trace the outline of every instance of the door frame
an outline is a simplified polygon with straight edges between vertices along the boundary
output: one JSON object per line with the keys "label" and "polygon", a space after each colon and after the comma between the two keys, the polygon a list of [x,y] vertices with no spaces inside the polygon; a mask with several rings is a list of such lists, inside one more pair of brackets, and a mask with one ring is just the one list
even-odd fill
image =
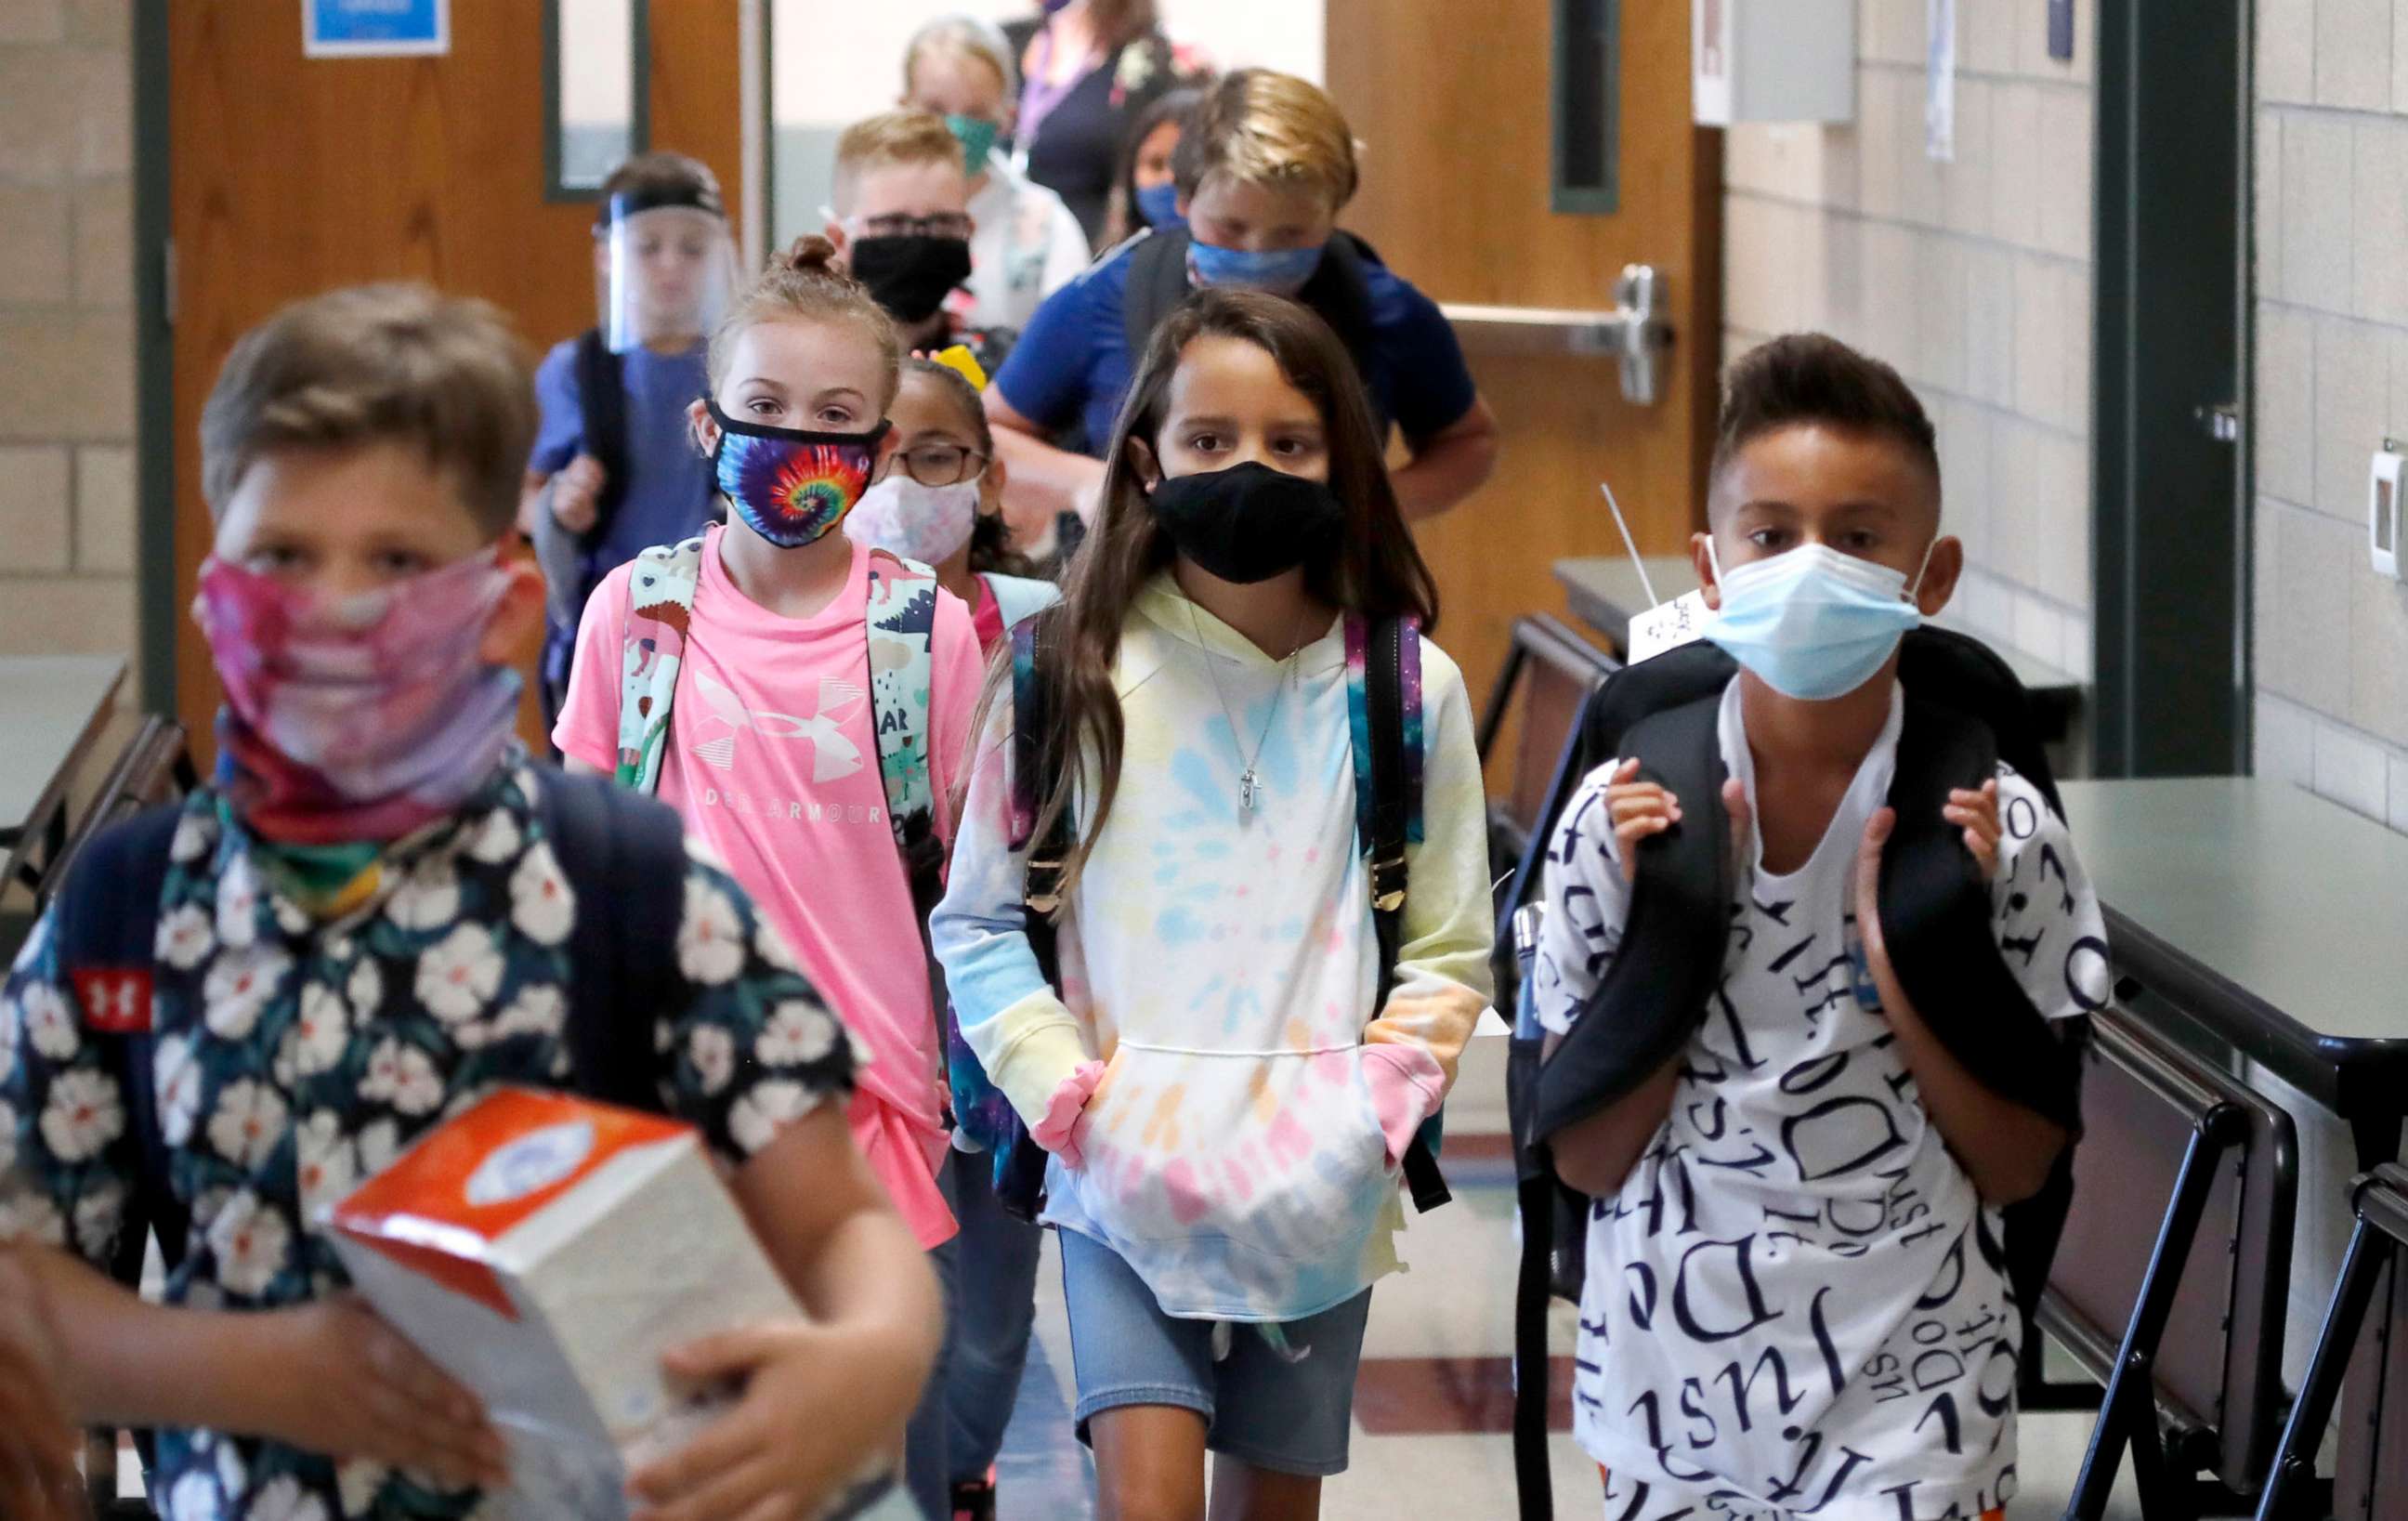
{"label": "door frame", "polygon": [[[2252,0],[2204,0],[2180,8],[2101,5],[2098,27],[2094,463],[2095,769],[2100,777],[2240,774],[2250,770],[2252,666],[2251,357],[2254,344]],[[2216,408],[2234,423],[2228,438],[2215,437]]]}
{"label": "door frame", "polygon": [[135,0],[130,44],[133,68],[135,328],[136,391],[136,667],[143,710],[169,719],[177,714],[178,591],[175,502],[179,441],[175,423],[171,208],[173,176],[169,73],[170,41],[169,0]]}

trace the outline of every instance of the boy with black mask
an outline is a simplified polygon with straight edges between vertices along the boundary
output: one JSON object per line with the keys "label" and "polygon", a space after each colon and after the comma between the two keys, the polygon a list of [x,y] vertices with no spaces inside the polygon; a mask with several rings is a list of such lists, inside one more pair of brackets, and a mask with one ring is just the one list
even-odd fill
{"label": "boy with black mask", "polygon": [[826,230],[849,269],[893,319],[907,352],[932,352],[957,344],[967,346],[990,373],[1007,355],[1016,334],[1009,329],[979,325],[973,317],[971,239],[975,230],[962,145],[941,117],[920,110],[896,110],[867,119],[849,127],[838,141],[833,207]]}

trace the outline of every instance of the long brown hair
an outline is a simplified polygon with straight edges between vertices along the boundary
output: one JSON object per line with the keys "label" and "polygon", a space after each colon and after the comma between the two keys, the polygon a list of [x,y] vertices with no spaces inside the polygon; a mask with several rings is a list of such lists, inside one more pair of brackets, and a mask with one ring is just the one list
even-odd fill
{"label": "long brown hair", "polygon": [[1161,29],[1157,0],[1090,0],[1088,10],[1099,47],[1109,52],[1114,52],[1129,43],[1148,36]]}
{"label": "long brown hair", "polygon": [[[1361,380],[1346,349],[1318,315],[1284,298],[1241,289],[1206,289],[1190,297],[1155,328],[1112,433],[1096,531],[1073,560],[1062,605],[1040,615],[1037,676],[1047,696],[1046,731],[1037,737],[1040,767],[1052,786],[1036,800],[1036,839],[1075,815],[1082,756],[1095,764],[1096,807],[1064,869],[1063,890],[1074,883],[1113,806],[1125,748],[1125,721],[1112,674],[1124,626],[1138,595],[1152,577],[1173,563],[1177,552],[1154,513],[1127,444],[1136,438],[1157,449],[1173,380],[1187,348],[1200,337],[1222,337],[1250,342],[1271,355],[1288,382],[1313,403],[1325,424],[1331,487],[1346,512],[1346,531],[1335,556],[1306,570],[1310,593],[1344,612],[1374,620],[1411,615],[1434,627],[1439,604],[1434,580],[1403,523]],[[1004,686],[1009,659],[999,662],[985,699],[990,709]]]}

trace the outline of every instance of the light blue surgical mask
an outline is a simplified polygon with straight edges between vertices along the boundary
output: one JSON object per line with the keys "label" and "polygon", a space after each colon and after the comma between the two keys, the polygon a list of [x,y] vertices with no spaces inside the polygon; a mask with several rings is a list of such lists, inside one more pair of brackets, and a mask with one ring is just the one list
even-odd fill
{"label": "light blue surgical mask", "polygon": [[1195,240],[1189,248],[1188,265],[1192,282],[1198,286],[1245,287],[1292,298],[1304,287],[1319,265],[1325,250],[1323,244],[1292,250],[1253,251],[1227,249]]}
{"label": "light blue surgical mask", "polygon": [[1136,207],[1146,225],[1158,229],[1169,228],[1180,224],[1182,221],[1177,210],[1178,191],[1174,182],[1166,181],[1159,184],[1140,188],[1136,193]]}
{"label": "light blue surgical mask", "polygon": [[1720,609],[1704,635],[1782,695],[1803,700],[1831,700],[1854,691],[1877,675],[1908,631],[1919,625],[1922,614],[1914,600],[1931,555],[1928,547],[1912,589],[1901,572],[1813,543],[1723,571],[1710,538],[1709,552],[1720,591]]}

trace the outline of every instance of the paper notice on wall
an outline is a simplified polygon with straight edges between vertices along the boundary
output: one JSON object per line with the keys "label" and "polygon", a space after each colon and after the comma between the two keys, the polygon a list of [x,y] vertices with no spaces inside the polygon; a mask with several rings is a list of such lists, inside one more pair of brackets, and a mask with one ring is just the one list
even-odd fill
{"label": "paper notice on wall", "polygon": [[1926,116],[1927,156],[1933,161],[1953,162],[1955,153],[1955,116],[1956,53],[1956,0],[1928,0],[1928,58]]}

